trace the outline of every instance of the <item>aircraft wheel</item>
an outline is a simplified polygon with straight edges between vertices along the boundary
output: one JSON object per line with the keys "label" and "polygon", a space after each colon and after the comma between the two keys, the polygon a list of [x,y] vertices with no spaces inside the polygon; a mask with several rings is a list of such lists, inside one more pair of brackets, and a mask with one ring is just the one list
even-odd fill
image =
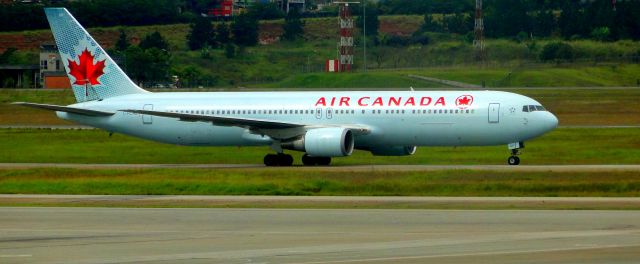
{"label": "aircraft wheel", "polygon": [[303,165],[308,166],[312,166],[317,165],[317,159],[308,155],[309,154],[304,154],[302,157],[302,161]]}
{"label": "aircraft wheel", "polygon": [[277,155],[278,163],[279,166],[291,166],[293,163],[293,157],[290,155],[281,153]]}
{"label": "aircraft wheel", "polygon": [[515,156],[512,156],[508,158],[508,164],[511,165],[518,165],[520,164],[520,160],[519,157]]}
{"label": "aircraft wheel", "polygon": [[330,165],[331,161],[331,157],[317,157],[317,164],[322,166],[326,166]]}
{"label": "aircraft wheel", "polygon": [[266,156],[265,154],[264,161],[263,159],[265,165],[268,166],[277,166],[278,164],[278,156],[274,154],[267,154]]}

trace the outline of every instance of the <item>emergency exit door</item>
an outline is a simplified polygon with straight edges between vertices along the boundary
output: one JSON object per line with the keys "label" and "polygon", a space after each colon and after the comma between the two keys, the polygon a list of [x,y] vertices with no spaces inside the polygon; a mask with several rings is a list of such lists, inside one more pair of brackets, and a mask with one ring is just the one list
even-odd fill
{"label": "emergency exit door", "polygon": [[488,122],[491,123],[499,123],[500,111],[500,104],[498,103],[491,103],[490,105],[489,103],[488,114]]}

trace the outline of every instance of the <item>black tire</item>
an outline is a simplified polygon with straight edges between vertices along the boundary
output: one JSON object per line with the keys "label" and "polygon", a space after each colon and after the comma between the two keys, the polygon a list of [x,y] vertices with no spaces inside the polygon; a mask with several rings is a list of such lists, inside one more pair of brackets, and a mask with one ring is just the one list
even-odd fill
{"label": "black tire", "polygon": [[263,160],[265,166],[269,166],[269,167],[273,166],[277,166],[278,164],[278,159],[277,155],[271,154],[266,154]]}
{"label": "black tire", "polygon": [[302,161],[303,165],[308,166],[313,166],[317,165],[317,159],[308,155],[309,154],[304,154],[302,157]]}
{"label": "black tire", "polygon": [[520,160],[519,157],[515,156],[512,156],[508,158],[508,164],[511,165],[518,165],[520,164]]}
{"label": "black tire", "polygon": [[290,155],[281,153],[277,155],[277,162],[279,166],[291,166],[293,163],[293,157]]}
{"label": "black tire", "polygon": [[331,161],[331,157],[316,157],[317,161],[317,164],[322,166],[326,166],[330,165]]}

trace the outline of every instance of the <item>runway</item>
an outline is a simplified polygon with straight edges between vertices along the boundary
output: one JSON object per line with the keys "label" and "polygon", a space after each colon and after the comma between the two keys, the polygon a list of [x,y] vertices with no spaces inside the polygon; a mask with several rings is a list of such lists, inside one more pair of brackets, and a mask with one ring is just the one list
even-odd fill
{"label": "runway", "polygon": [[280,167],[266,167],[261,164],[89,164],[67,163],[0,163],[0,169],[57,168],[90,169],[160,169],[164,168],[185,169],[266,169],[277,170],[289,168],[314,170],[337,171],[430,171],[453,170],[490,171],[536,172],[591,172],[632,171],[640,171],[640,165],[614,165],[610,164],[594,165],[521,165],[517,166],[501,165],[358,165],[336,166],[304,166]]}
{"label": "runway", "polygon": [[18,194],[0,194],[0,205],[11,206],[66,206],[105,207],[171,207],[220,208],[328,208],[357,209],[367,208],[384,209],[529,209],[573,209],[592,210],[597,209],[636,210],[640,209],[640,197],[444,197],[422,196],[272,196],[254,195],[240,196],[218,195],[62,195]]}
{"label": "runway", "polygon": [[640,211],[547,211],[369,210],[302,210],[280,209],[144,209],[98,208],[0,208],[0,263],[307,263],[559,263],[637,263],[640,256]]}

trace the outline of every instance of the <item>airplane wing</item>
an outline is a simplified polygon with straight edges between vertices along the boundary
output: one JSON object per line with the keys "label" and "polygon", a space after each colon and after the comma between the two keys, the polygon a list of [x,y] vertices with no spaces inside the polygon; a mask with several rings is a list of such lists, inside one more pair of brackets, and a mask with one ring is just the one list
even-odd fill
{"label": "airplane wing", "polygon": [[271,129],[280,129],[304,127],[304,124],[289,123],[258,119],[236,118],[232,117],[210,116],[191,114],[146,110],[120,110],[125,112],[172,118],[178,118],[183,121],[196,122],[198,121],[203,122],[210,122],[215,125],[226,126],[236,126],[248,128]]}
{"label": "airplane wing", "polygon": [[46,104],[42,104],[23,102],[15,102],[11,104],[48,110],[64,112],[82,115],[91,116],[110,116],[115,114],[115,112],[111,112],[96,110],[86,109],[73,107],[56,105]]}
{"label": "airplane wing", "polygon": [[[177,118],[183,121],[192,122],[210,122],[215,125],[224,126],[233,126],[245,128],[255,132],[266,134],[276,138],[287,138],[303,134],[306,129],[311,129],[321,127],[327,127],[332,125],[315,126],[297,123],[258,119],[235,117],[228,117],[205,115],[201,115],[169,112],[146,110],[132,110],[121,110],[119,111],[163,117]],[[367,127],[354,125],[347,126],[339,125],[340,127],[344,127],[352,130],[356,134],[368,134],[370,131]],[[283,134],[275,132],[279,130],[288,130],[292,132]]]}

